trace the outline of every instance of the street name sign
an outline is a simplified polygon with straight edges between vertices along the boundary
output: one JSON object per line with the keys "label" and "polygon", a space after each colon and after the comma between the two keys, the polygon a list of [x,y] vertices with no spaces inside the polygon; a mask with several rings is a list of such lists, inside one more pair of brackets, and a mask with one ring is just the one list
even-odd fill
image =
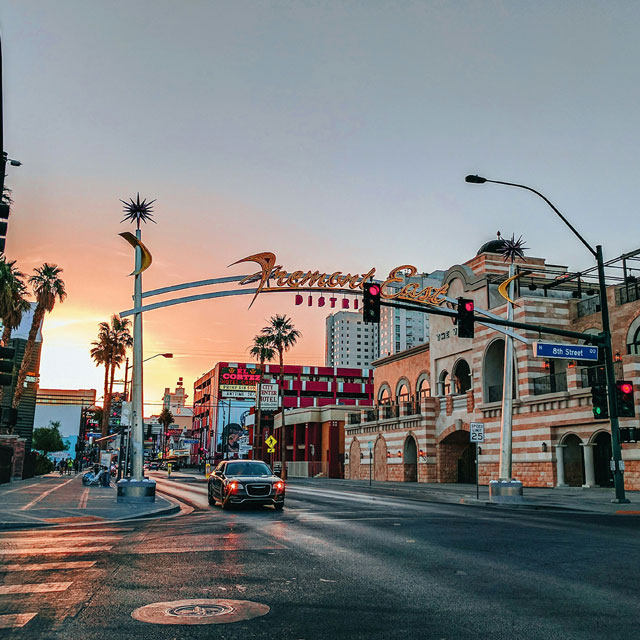
{"label": "street name sign", "polygon": [[553,358],[576,360],[583,360],[598,361],[598,346],[563,344],[557,344],[537,342],[533,342],[533,351],[535,357]]}
{"label": "street name sign", "polygon": [[485,438],[484,437],[484,423],[470,422],[470,442],[483,443]]}

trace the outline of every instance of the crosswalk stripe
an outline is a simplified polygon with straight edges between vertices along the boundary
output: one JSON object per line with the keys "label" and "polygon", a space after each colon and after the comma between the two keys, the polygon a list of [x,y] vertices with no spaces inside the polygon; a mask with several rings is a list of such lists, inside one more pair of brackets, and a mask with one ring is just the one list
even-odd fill
{"label": "crosswalk stripe", "polygon": [[0,595],[31,593],[45,593],[66,591],[73,582],[51,582],[49,583],[17,584],[13,585],[0,585]]}
{"label": "crosswalk stripe", "polygon": [[102,545],[104,546],[86,547],[79,546],[59,547],[48,547],[25,549],[14,549],[8,550],[4,549],[0,549],[0,556],[13,555],[20,555],[27,556],[56,554],[59,553],[69,553],[79,555],[99,551],[108,551],[112,549],[114,545]]}
{"label": "crosswalk stripe", "polygon": [[96,563],[96,561],[71,561],[67,562],[55,562],[45,563],[23,564],[10,564],[4,565],[0,564],[0,573],[5,572],[39,571],[59,570],[70,569],[85,569],[93,567]]}
{"label": "crosswalk stripe", "polygon": [[32,619],[38,614],[36,613],[22,613],[18,614],[10,614],[0,615],[0,629],[15,628],[19,628],[24,626]]}
{"label": "crosswalk stripe", "polygon": [[[113,527],[102,527],[96,526],[94,527],[68,528],[62,529],[50,528],[46,528],[22,532],[19,533],[22,538],[33,537],[41,538],[46,535],[48,537],[55,535],[59,535],[71,533],[83,533],[85,534],[111,532],[126,532],[133,531],[133,528]],[[4,534],[0,533],[0,540],[2,539],[2,535],[15,535],[15,532],[5,532]]]}

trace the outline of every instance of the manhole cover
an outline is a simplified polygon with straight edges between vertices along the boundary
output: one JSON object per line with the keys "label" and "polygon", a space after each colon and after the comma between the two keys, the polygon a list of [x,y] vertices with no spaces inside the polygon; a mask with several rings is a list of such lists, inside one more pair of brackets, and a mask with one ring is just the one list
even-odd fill
{"label": "manhole cover", "polygon": [[271,609],[266,605],[250,601],[219,599],[197,599],[155,603],[138,608],[132,612],[131,616],[139,621],[156,624],[182,624],[186,625],[203,624],[224,624],[247,620],[267,614]]}

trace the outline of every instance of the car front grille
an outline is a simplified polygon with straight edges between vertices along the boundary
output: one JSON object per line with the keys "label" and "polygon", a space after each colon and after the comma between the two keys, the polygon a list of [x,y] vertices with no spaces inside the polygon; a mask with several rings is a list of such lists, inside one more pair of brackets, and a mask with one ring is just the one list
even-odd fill
{"label": "car front grille", "polygon": [[271,491],[271,486],[268,484],[247,484],[246,487],[247,494],[250,496],[261,497],[269,496]]}

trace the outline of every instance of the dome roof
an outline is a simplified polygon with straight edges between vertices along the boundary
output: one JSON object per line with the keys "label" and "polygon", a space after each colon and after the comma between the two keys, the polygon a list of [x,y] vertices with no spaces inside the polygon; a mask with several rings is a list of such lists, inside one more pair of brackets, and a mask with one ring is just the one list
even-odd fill
{"label": "dome roof", "polygon": [[478,249],[477,255],[484,253],[501,253],[505,246],[505,240],[500,236],[500,232],[497,233],[497,239],[492,240],[485,243]]}

